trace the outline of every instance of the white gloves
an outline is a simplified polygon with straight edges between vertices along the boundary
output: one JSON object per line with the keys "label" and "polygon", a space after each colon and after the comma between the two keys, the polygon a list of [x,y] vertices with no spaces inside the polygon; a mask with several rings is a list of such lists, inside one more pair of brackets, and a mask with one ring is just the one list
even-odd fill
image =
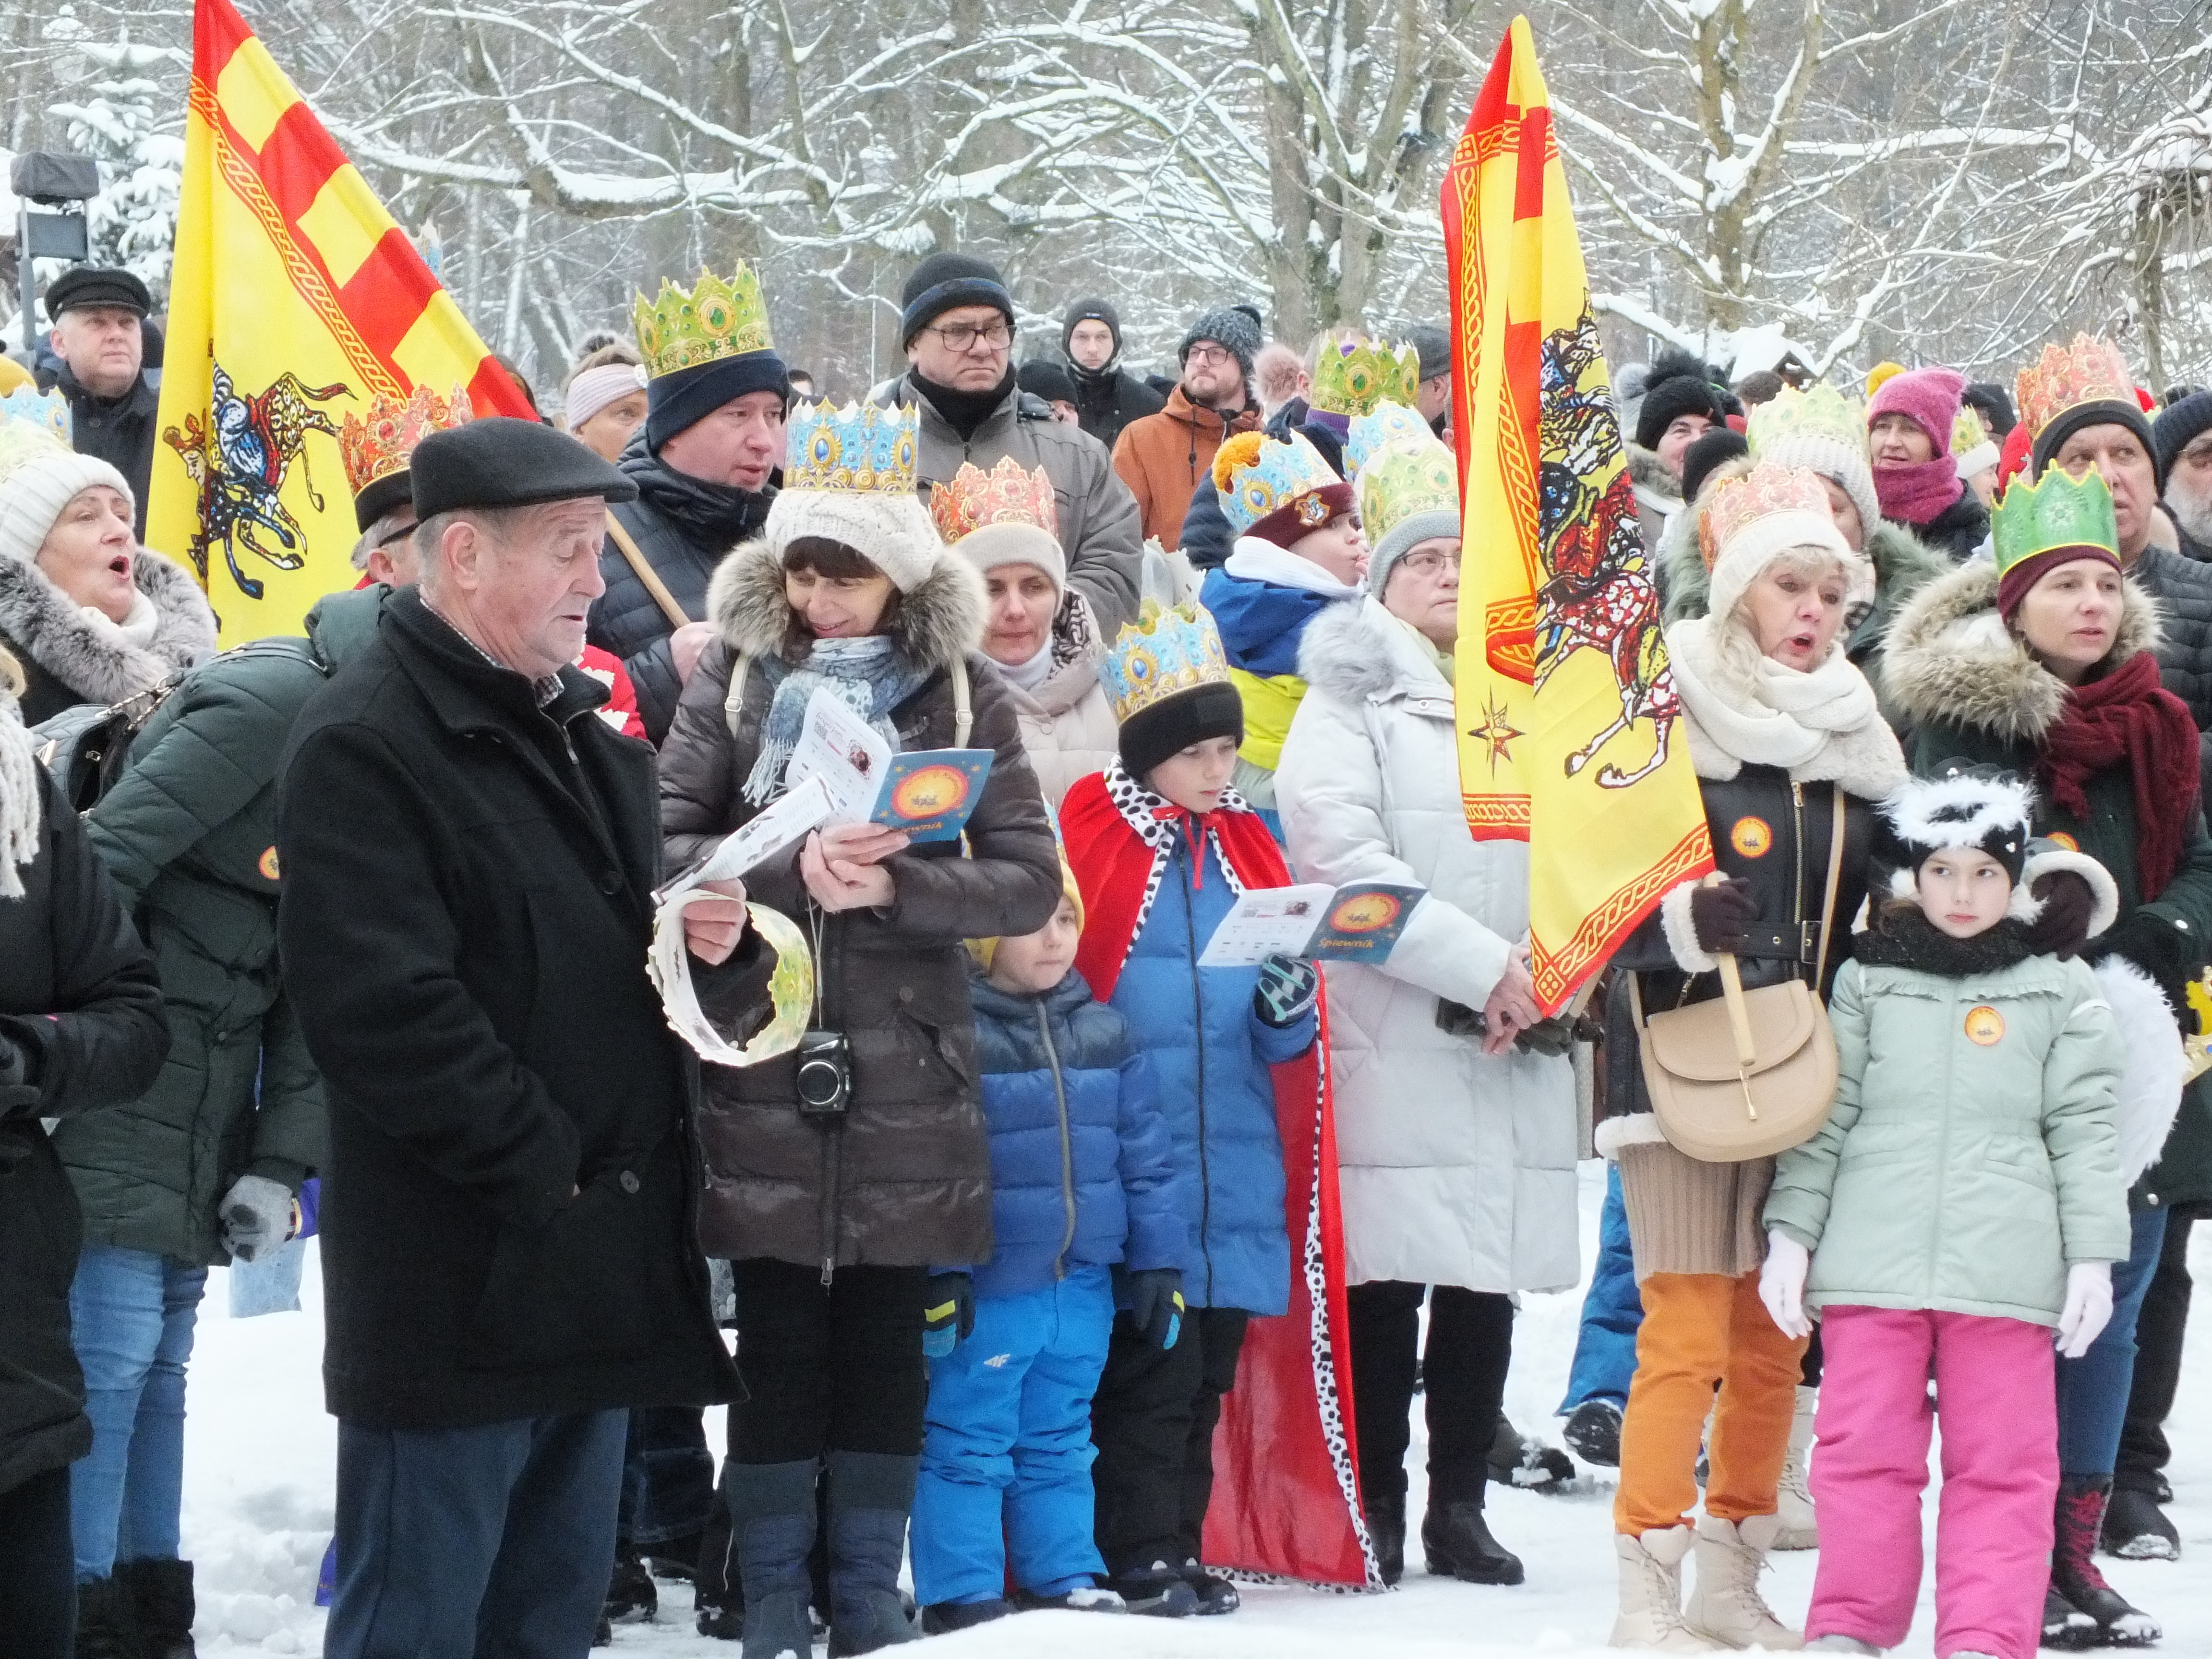
{"label": "white gloves", "polygon": [[291,1232],[294,1194],[285,1183],[251,1174],[240,1176],[218,1206],[224,1248],[236,1260],[250,1262],[286,1242]]}
{"label": "white gloves", "polygon": [[[1804,1311],[1803,1297],[1809,1267],[1810,1252],[1784,1231],[1775,1229],[1769,1231],[1767,1255],[1760,1273],[1759,1297],[1777,1326],[1784,1335],[1795,1339],[1810,1336],[1813,1324]],[[2106,1306],[2109,1314],[2109,1291]]]}
{"label": "white gloves", "polygon": [[2075,1264],[2068,1269],[2065,1300],[2057,1329],[2056,1341],[2060,1356],[2069,1359],[2081,1358],[2108,1324],[2113,1308],[2110,1263],[2099,1261]]}

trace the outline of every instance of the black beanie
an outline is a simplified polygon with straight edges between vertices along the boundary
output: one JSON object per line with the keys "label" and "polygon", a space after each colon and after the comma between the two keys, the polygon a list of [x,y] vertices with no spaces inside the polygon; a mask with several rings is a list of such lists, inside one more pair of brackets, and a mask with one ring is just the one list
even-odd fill
{"label": "black beanie", "polygon": [[1016,320],[1012,300],[998,270],[988,262],[957,253],[941,252],[929,255],[915,264],[902,290],[902,347],[910,343],[915,335],[947,311],[965,307],[990,305],[1003,312],[1011,328]]}
{"label": "black beanie", "polygon": [[1140,784],[1155,767],[1188,746],[1214,738],[1229,737],[1242,744],[1245,730],[1241,696],[1233,684],[1218,681],[1205,683],[1135,711],[1120,726],[1119,750],[1124,769]]}
{"label": "black beanie", "polygon": [[2104,398],[2075,404],[2054,416],[2035,434],[2031,450],[2030,478],[2039,478],[2070,436],[2087,427],[2108,424],[2124,426],[2138,439],[2154,471],[2154,488],[2162,495],[2165,473],[2150,419],[2133,399]]}
{"label": "black beanie", "polygon": [[657,455],[667,439],[691,426],[724,405],[755,392],[774,392],[781,398],[787,411],[792,395],[787,367],[777,351],[768,349],[724,358],[649,380],[647,386],[648,409],[645,434],[648,453]]}
{"label": "black beanie", "polygon": [[1996,441],[2001,445],[2017,422],[2014,405],[2005,387],[1997,382],[1970,382],[1963,390],[1961,401],[1964,405],[1977,411],[1988,422]]}
{"label": "black beanie", "polygon": [[1048,358],[1036,358],[1019,365],[1015,374],[1021,391],[1049,402],[1078,402],[1078,392],[1073,377],[1066,366]]}
{"label": "black beanie", "polygon": [[1105,324],[1112,337],[1114,355],[1118,356],[1122,348],[1122,332],[1117,310],[1109,301],[1101,298],[1086,298],[1076,301],[1065,314],[1063,321],[1062,349],[1072,357],[1069,345],[1074,328],[1083,321],[1094,320]]}
{"label": "black beanie", "polygon": [[2209,427],[2212,427],[2212,391],[2198,391],[2172,403],[2159,414],[2153,424],[2154,453],[2161,481],[2169,476],[2181,452]]}
{"label": "black beanie", "polygon": [[1747,439],[1730,428],[1718,425],[1697,438],[1684,453],[1681,477],[1681,497],[1686,502],[1694,501],[1700,489],[1715,470],[1730,459],[1749,455]]}
{"label": "black beanie", "polygon": [[1686,353],[1669,352],[1655,360],[1638,412],[1634,441],[1645,450],[1654,449],[1674,420],[1686,415],[1704,415],[1716,425],[1723,423],[1728,411],[1722,390],[1709,377],[1705,365]]}

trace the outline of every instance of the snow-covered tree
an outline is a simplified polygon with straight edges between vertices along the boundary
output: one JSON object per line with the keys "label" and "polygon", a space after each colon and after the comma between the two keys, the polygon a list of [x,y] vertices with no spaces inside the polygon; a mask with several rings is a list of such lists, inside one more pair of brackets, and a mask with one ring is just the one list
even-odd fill
{"label": "snow-covered tree", "polygon": [[112,41],[90,39],[86,26],[65,8],[46,29],[46,40],[82,66],[83,79],[69,98],[50,103],[48,112],[64,124],[69,147],[98,159],[103,188],[87,205],[91,256],[95,262],[127,267],[146,282],[159,301],[167,289],[174,241],[183,160],[182,77],[176,71],[190,59],[176,47],[133,41],[126,26]]}

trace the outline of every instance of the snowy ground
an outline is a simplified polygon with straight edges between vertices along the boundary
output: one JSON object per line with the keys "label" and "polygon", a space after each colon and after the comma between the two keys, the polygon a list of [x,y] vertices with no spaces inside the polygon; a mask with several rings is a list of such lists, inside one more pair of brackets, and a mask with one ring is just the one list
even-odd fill
{"label": "snowy ground", "polygon": [[[335,1427],[321,1411],[319,1282],[311,1257],[300,1312],[232,1321],[222,1272],[212,1273],[191,1375],[184,1527],[186,1551],[198,1563],[202,1653],[319,1653],[323,1615],[313,1607],[313,1586],[332,1519]],[[1510,1589],[1470,1587],[1422,1575],[1417,1540],[1409,1540],[1409,1574],[1400,1589],[1381,1596],[1329,1595],[1294,1589],[1247,1588],[1243,1612],[1232,1618],[1175,1622],[1069,1614],[1030,1614],[935,1643],[932,1650],[985,1656],[1054,1653],[1056,1659],[1167,1659],[1170,1656],[1424,1659],[1484,1649],[1565,1653],[1600,1647],[1612,1620],[1611,1471],[1601,1471],[1571,1495],[1545,1497],[1490,1488],[1493,1530],[1528,1564],[1528,1583]],[[2164,1653],[2183,1659],[2212,1656],[2212,1320],[2203,1309],[2192,1326],[2177,1421],[2173,1515],[2185,1540],[2181,1563],[2106,1562],[2116,1586],[2166,1623]],[[1557,1438],[1551,1412],[1563,1390],[1580,1302],[1577,1295],[1528,1297],[1519,1320],[1507,1411],[1522,1429]],[[736,1649],[694,1634],[685,1587],[663,1585],[659,1622],[618,1629],[613,1655],[732,1655]],[[1786,1620],[1800,1621],[1810,1595],[1814,1556],[1778,1556],[1765,1593]],[[1593,1250],[1603,1166],[1586,1164],[1582,1194],[1585,1264]],[[1905,1656],[1929,1656],[1932,1614],[1926,1589]],[[2192,1260],[2199,1284],[2212,1282],[2212,1227],[2197,1228]],[[1418,1411],[1413,1513],[1423,1500]]]}

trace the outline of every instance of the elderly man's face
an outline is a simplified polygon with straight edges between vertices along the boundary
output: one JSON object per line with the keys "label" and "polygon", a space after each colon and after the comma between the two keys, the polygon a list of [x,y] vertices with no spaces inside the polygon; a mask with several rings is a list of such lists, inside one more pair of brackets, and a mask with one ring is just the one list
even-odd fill
{"label": "elderly man's face", "polygon": [[574,662],[582,652],[589,606],[605,590],[598,563],[605,532],[605,503],[596,495],[544,504],[520,510],[497,527],[465,516],[447,527],[440,542],[441,578],[431,600],[495,659],[535,680]]}
{"label": "elderly man's face", "polygon": [[2123,563],[2131,565],[2148,543],[2151,526],[2150,512],[2157,499],[2154,460],[2131,428],[2117,422],[2084,426],[2068,436],[2051,461],[2052,465],[2078,480],[2094,467],[2104,477],[2111,494]]}
{"label": "elderly man's face", "polygon": [[969,393],[987,391],[1000,384],[1006,376],[1013,333],[1006,315],[993,305],[976,305],[951,308],[918,331],[905,349],[909,364],[924,378],[939,386]]}
{"label": "elderly man's face", "polygon": [[2199,544],[2212,544],[2212,430],[2193,438],[2176,456],[2166,482],[2165,504],[2181,529]]}
{"label": "elderly man's face", "polygon": [[80,384],[100,398],[114,398],[123,396],[137,379],[143,362],[143,340],[138,313],[125,307],[88,306],[67,308],[54,322],[51,335],[52,346]]}

